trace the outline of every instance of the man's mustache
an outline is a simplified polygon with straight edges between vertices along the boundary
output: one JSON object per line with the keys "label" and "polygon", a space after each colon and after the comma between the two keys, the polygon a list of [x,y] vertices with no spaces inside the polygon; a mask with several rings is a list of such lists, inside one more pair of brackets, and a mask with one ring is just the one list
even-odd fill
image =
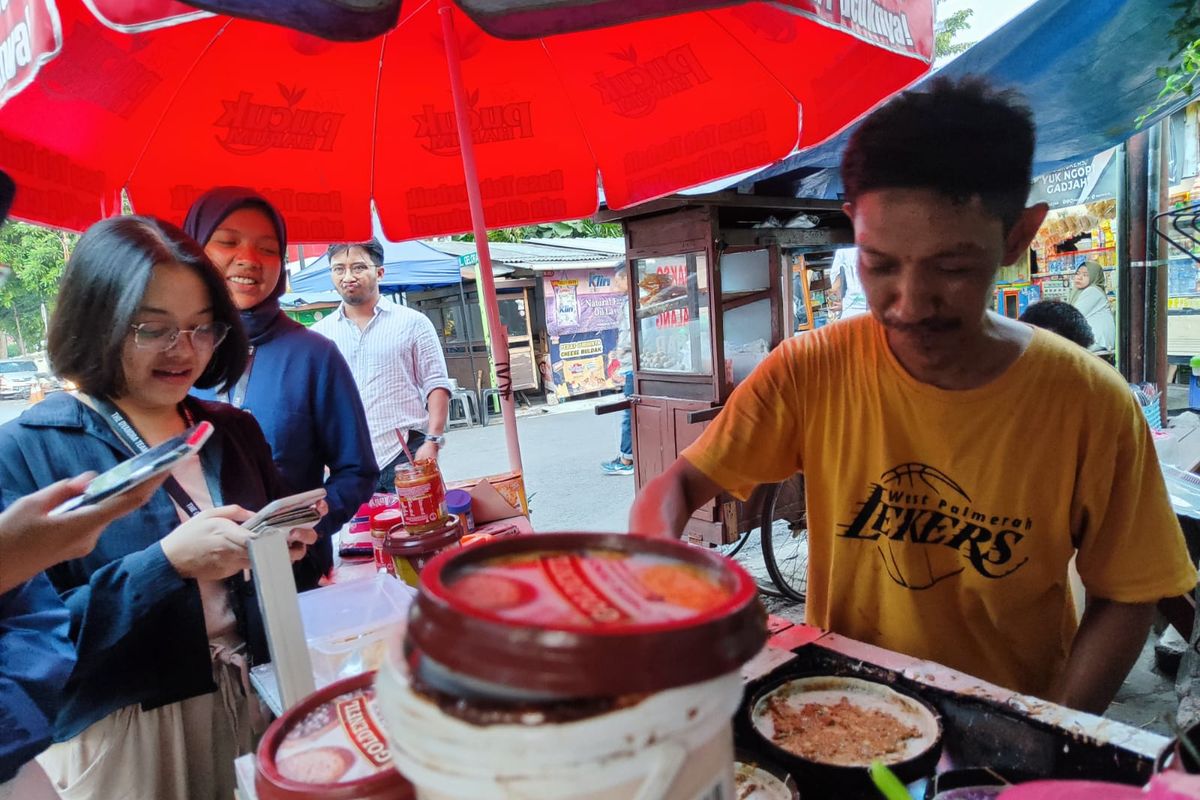
{"label": "man's mustache", "polygon": [[900,333],[913,334],[936,334],[952,332],[958,330],[963,326],[961,320],[953,318],[933,317],[915,322],[903,322],[892,319],[884,318],[883,323],[886,328]]}

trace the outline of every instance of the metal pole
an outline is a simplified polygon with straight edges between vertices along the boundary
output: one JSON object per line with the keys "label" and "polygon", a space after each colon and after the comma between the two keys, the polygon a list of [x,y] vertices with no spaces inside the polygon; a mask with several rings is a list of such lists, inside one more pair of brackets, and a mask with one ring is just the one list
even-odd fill
{"label": "metal pole", "polygon": [[1146,312],[1147,306],[1145,261],[1146,263],[1148,178],[1147,172],[1149,151],[1148,134],[1143,131],[1128,140],[1125,178],[1127,205],[1126,226],[1121,233],[1120,248],[1121,256],[1129,266],[1129,297],[1130,343],[1128,380],[1133,383],[1142,383],[1148,379],[1146,340]]}
{"label": "metal pole", "polygon": [[476,396],[476,408],[479,413],[479,420],[482,421],[482,400],[476,391],[476,369],[473,354],[473,337],[471,331],[471,322],[468,311],[462,279],[460,274],[459,288],[460,298],[460,304],[467,345],[467,351],[470,367],[470,391]]}
{"label": "metal pole", "polygon": [[1160,421],[1165,425],[1168,413],[1167,401],[1168,347],[1167,336],[1169,279],[1167,265],[1167,245],[1156,233],[1154,218],[1167,209],[1169,193],[1169,119],[1164,119],[1150,131],[1150,151],[1147,210],[1147,297],[1149,301],[1147,312],[1147,339],[1152,345],[1147,352],[1148,368],[1159,391]]}
{"label": "metal pole", "polygon": [[1131,283],[1132,279],[1128,249],[1129,207],[1128,174],[1127,170],[1128,156],[1126,144],[1122,143],[1118,148],[1117,156],[1118,168],[1116,225],[1117,241],[1117,369],[1128,383],[1132,381],[1131,361],[1130,357],[1132,340],[1131,333]]}
{"label": "metal pole", "polygon": [[455,118],[473,229],[479,260],[477,275],[480,291],[480,300],[486,313],[491,336],[493,357],[501,403],[510,469],[521,473],[522,464],[516,421],[507,333],[500,320],[493,271],[469,118],[469,108],[462,74],[460,53],[453,23],[453,7],[450,0],[439,0],[438,11],[440,17],[455,113]]}

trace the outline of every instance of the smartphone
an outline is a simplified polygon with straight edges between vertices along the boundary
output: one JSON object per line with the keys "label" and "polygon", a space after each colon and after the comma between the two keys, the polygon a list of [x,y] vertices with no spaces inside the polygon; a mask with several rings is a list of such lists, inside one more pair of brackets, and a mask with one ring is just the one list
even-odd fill
{"label": "smartphone", "polygon": [[92,505],[127,491],[168,471],[182,459],[198,452],[210,437],[214,429],[210,422],[203,421],[178,436],[133,457],[108,470],[90,481],[83,493],[59,505],[49,512],[51,516],[63,514],[88,505]]}
{"label": "smartphone", "polygon": [[278,499],[269,503],[246,521],[241,526],[253,530],[262,526],[278,527],[294,520],[317,521],[312,519],[306,519],[309,515],[304,512],[326,497],[326,489],[320,488]]}

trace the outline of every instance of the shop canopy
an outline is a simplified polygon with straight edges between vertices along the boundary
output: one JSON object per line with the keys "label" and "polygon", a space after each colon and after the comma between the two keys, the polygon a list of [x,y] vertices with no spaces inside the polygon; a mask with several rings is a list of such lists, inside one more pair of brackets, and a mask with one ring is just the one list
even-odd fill
{"label": "shop canopy", "polygon": [[[384,250],[384,263],[385,273],[380,285],[383,292],[416,291],[432,287],[456,284],[462,280],[458,258],[443,253],[420,241],[390,242],[381,240]],[[290,279],[290,292],[297,293],[333,290],[328,255],[322,256]]]}
{"label": "shop canopy", "polygon": [[[1023,93],[1034,112],[1038,130],[1034,175],[1050,173],[1118,145],[1137,132],[1136,119],[1153,103],[1163,83],[1155,70],[1164,65],[1173,46],[1169,31],[1180,14],[1161,0],[1041,0],[922,82],[937,76],[960,78],[969,75],[983,75],[997,85],[1014,87]],[[798,197],[837,198],[842,186],[835,172],[854,125],[824,144],[797,152],[768,169],[691,189],[687,194],[711,192],[732,186],[747,187],[773,179],[781,183],[792,182],[788,192],[776,187],[774,193],[791,193]],[[1143,126],[1150,126],[1189,101],[1187,97],[1153,115]]]}

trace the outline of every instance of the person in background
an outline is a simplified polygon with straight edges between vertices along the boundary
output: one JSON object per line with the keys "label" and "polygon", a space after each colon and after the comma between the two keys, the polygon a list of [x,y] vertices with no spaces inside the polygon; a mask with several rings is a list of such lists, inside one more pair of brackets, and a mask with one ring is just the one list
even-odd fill
{"label": "person in background", "polygon": [[1103,268],[1096,261],[1085,261],[1077,270],[1073,279],[1073,288],[1069,296],[1068,302],[1082,313],[1092,332],[1094,340],[1090,350],[1109,351],[1116,347],[1115,321],[1105,288]]}
{"label": "person in background", "polygon": [[[56,393],[0,428],[0,485],[6,503],[89,468],[101,472],[206,420],[214,424],[213,436],[200,454],[181,461],[143,507],[107,526],[92,553],[62,561],[45,573],[68,608],[77,661],[58,700],[53,746],[38,759],[63,798],[129,798],[151,800],[204,800],[230,797],[234,787],[232,758],[249,751],[262,726],[256,700],[243,680],[248,663],[268,660],[253,582],[246,579],[249,532],[239,525],[254,510],[286,493],[255,419],[228,406],[188,397],[193,385],[229,388],[241,373],[247,354],[246,338],[220,277],[197,244],[172,225],[146,217],[122,216],[96,223],[82,236],[68,262],[48,332],[48,354],[54,370],[80,387],[79,395]],[[301,559],[316,532],[298,529],[287,534],[294,561]]]}
{"label": "person in background", "polygon": [[1094,337],[1086,319],[1080,311],[1069,303],[1055,300],[1042,300],[1029,305],[1023,313],[1018,317],[1019,321],[1053,332],[1086,349],[1090,348],[1094,342]]}
{"label": "person in background", "polygon": [[[0,515],[0,799],[40,800],[58,797],[41,768],[32,759],[52,743],[52,722],[57,713],[59,696],[75,663],[75,651],[68,634],[70,615],[46,576],[38,573],[62,561],[85,556],[94,549],[100,532],[112,522],[142,505],[153,493],[162,480],[149,481],[125,493],[67,513],[51,516],[50,510],[81,493],[95,473],[89,472],[58,482],[12,502]],[[0,226],[4,221],[15,195],[16,186],[5,172],[0,171]]]}
{"label": "person in background", "polygon": [[249,338],[249,357],[244,374],[224,392],[211,389],[196,392],[197,396],[227,402],[254,415],[270,443],[276,465],[292,493],[325,487],[329,512],[318,527],[319,542],[297,574],[300,591],[314,588],[333,566],[333,536],[370,498],[377,473],[366,418],[350,369],[335,346],[284,315],[278,300],[285,290],[284,259],[287,235],[283,218],[264,196],[243,187],[218,187],[207,192],[190,207],[183,229],[199,243],[221,274]]}
{"label": "person in background", "polygon": [[[620,267],[615,273],[613,285],[616,290],[621,293],[623,300],[620,316],[619,330],[615,353],[619,363],[618,373],[623,383],[623,393],[626,398],[632,397],[634,386],[632,347],[630,330],[631,321],[627,267]],[[608,475],[630,475],[634,474],[632,431],[632,413],[630,408],[622,412],[618,457],[600,464],[602,471]]]}
{"label": "person in background", "polygon": [[375,489],[380,492],[394,492],[395,467],[409,460],[401,444],[402,439],[415,460],[437,459],[439,449],[444,445],[451,386],[437,331],[425,315],[381,297],[380,282],[385,272],[383,246],[374,238],[367,242],[334,244],[328,250],[333,286],[343,300],[338,309],[315,324],[313,330],[329,339],[346,358],[365,407],[375,460],[379,465]]}
{"label": "person in background", "polygon": [[[692,512],[724,490],[744,500],[756,486],[804,474],[808,519],[809,575],[807,621],[815,626],[969,673],[1001,686],[1094,713],[1104,712],[1146,642],[1157,600],[1193,590],[1197,578],[1166,491],[1146,419],[1118,372],[1062,338],[988,311],[998,269],[1024,255],[1049,209],[1042,203],[1027,208],[1034,144],[1032,113],[1014,94],[996,91],[978,79],[936,79],[899,95],[867,116],[851,137],[841,163],[847,214],[853,222],[859,274],[871,312],[786,340],[736,389],[722,412],[664,473],[641,489],[631,510],[631,532],[678,537]],[[1075,554],[1087,593],[1087,608],[1078,623],[1067,578],[1069,561]],[[1029,419],[1053,420],[1054,436],[1030,437]]]}

